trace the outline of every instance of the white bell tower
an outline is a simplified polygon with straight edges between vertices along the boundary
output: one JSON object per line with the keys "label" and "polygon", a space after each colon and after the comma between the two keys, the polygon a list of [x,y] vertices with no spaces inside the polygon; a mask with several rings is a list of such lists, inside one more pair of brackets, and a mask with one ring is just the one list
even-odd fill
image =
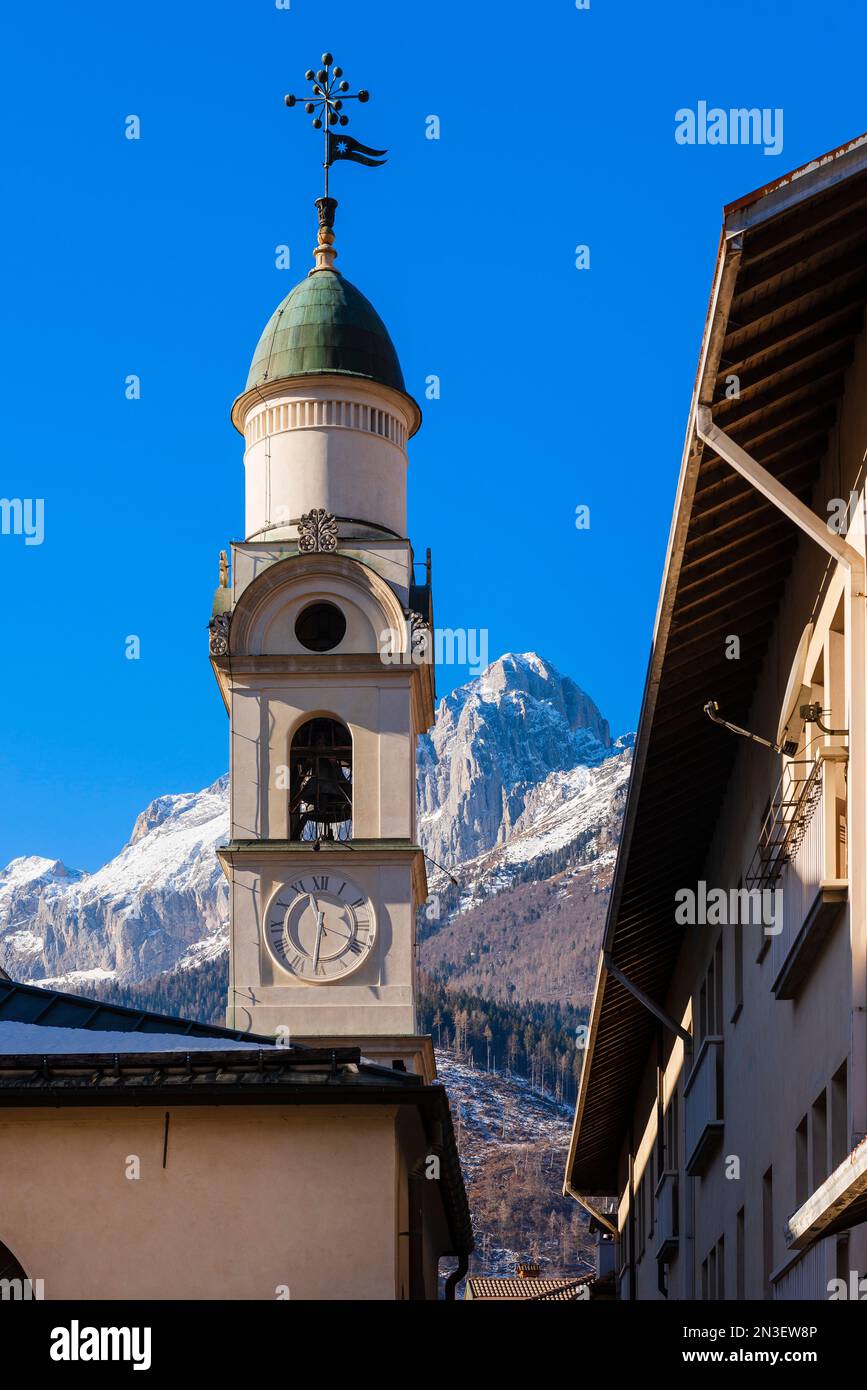
{"label": "white bell tower", "polygon": [[420,410],[405,389],[401,368],[385,326],[366,298],[333,268],[333,198],[318,201],[320,224],[315,269],[281,302],[261,336],[244,390],[233,405],[232,420],[245,439],[246,539],[232,546],[231,586],[225,574],[210,623],[210,657],[230,719],[231,840],[220,856],[232,890],[228,1024],[309,1043],[358,1042],[367,1057],[433,1074],[431,1041],[417,1036],[415,915],[427,892],[424,858],[416,840],[415,743],[434,717],[433,669],[417,658],[432,622],[430,565],[417,577],[406,529],[407,442],[420,425]]}

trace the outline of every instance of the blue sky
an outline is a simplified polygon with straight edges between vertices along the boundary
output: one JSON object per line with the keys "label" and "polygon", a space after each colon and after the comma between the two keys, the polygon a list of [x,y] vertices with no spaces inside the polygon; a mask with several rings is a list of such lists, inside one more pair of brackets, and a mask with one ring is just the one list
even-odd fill
{"label": "blue sky", "polygon": [[[34,852],[93,869],[121,847],[137,813],[154,795],[203,787],[227,767],[227,720],[206,659],[206,630],[221,548],[243,531],[242,445],[228,418],[264,321],[309,265],[321,177],[319,140],[302,111],[281,104],[327,47],[372,102],[351,112],[349,134],[390,151],[385,169],[336,166],[338,265],[378,307],[398,347],[409,389],[423,401],[426,423],[411,447],[410,530],[418,556],[432,546],[437,625],[488,629],[490,654],[535,649],[580,682],[620,733],[637,721],[686,417],[724,204],[864,130],[862,6],[738,0],[685,6],[545,0],[543,4],[320,0],[171,3],[69,5],[49,1],[8,12],[0,80],[6,193],[0,377],[4,393],[1,495],[45,500],[45,542],[0,535],[5,617],[0,755],[0,862]],[[752,146],[680,146],[674,139],[676,110],[698,104],[783,108],[784,150],[775,158]],[[454,666],[437,672],[442,695],[467,675]],[[441,376],[441,400],[424,401],[425,377]],[[292,269],[275,268],[275,246],[290,245]],[[124,380],[140,375],[141,400],[125,400]],[[141,140],[124,138],[127,115],[141,117]],[[576,245],[590,245],[590,270],[575,269]],[[575,530],[577,505],[590,506],[590,530]],[[141,659],[125,659],[126,637],[140,637]],[[425,118],[440,118],[441,139],[425,139]]]}

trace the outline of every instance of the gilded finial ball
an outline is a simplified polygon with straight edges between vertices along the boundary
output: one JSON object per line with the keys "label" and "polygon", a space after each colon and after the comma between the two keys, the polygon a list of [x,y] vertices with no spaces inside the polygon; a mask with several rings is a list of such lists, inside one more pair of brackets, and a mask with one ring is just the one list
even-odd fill
{"label": "gilded finial ball", "polygon": [[313,114],[315,110],[315,103],[311,102],[307,102],[305,105],[305,110],[307,114]]}
{"label": "gilded finial ball", "polygon": [[325,66],[329,66],[332,64],[333,60],[331,53],[327,52],[322,54],[322,62]]}
{"label": "gilded finial ball", "polygon": [[285,105],[288,107],[293,107],[296,103],[296,97],[291,94],[287,94],[284,98]]}
{"label": "gilded finial ball", "polygon": [[345,80],[340,82],[339,86],[339,90],[345,92],[349,90],[349,82]]}
{"label": "gilded finial ball", "polygon": [[331,126],[337,123],[339,118],[337,114],[333,111],[328,113],[328,121]]}
{"label": "gilded finial ball", "polygon": [[349,117],[345,115],[341,115],[339,119],[340,125],[344,126],[348,124]]}
{"label": "gilded finial ball", "polygon": [[370,97],[369,91],[363,89],[358,92],[358,98],[360,102],[365,103],[369,101]]}
{"label": "gilded finial ball", "polygon": [[317,84],[313,85],[313,91],[314,95],[318,96],[322,95],[322,91],[321,87]]}
{"label": "gilded finial ball", "polygon": [[322,121],[320,118],[316,118],[312,123],[313,127],[317,129],[322,129]]}
{"label": "gilded finial ball", "polygon": [[341,67],[335,66],[333,69],[333,76],[337,78],[342,77],[343,71]]}
{"label": "gilded finial ball", "polygon": [[342,100],[338,98],[334,101],[333,105],[335,110],[340,111],[342,108],[343,104]]}
{"label": "gilded finial ball", "polygon": [[305,80],[312,81],[316,75],[312,69],[308,69],[305,74]]}
{"label": "gilded finial ball", "polygon": [[319,83],[324,83],[327,81],[328,73],[323,69],[316,73],[316,78]]}

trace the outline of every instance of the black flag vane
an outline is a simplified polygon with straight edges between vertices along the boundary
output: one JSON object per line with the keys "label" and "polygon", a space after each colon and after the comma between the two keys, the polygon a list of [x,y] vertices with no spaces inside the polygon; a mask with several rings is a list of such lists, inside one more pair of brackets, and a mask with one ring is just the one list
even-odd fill
{"label": "black flag vane", "polygon": [[[324,131],[325,200],[329,200],[329,171],[332,164],[339,160],[348,160],[375,168],[387,162],[382,158],[388,151],[368,147],[350,136],[337,133],[332,128],[336,126],[345,127],[350,119],[343,109],[344,101],[357,100],[363,104],[370,100],[370,93],[364,88],[353,94],[349,92],[349,82],[344,79],[342,68],[334,65],[331,53],[322,53],[322,69],[315,72],[310,68],[304,76],[312,85],[312,96],[305,104],[305,111],[314,117],[312,124],[315,129]],[[284,103],[289,107],[295,106],[300,99],[292,94],[286,94]]]}

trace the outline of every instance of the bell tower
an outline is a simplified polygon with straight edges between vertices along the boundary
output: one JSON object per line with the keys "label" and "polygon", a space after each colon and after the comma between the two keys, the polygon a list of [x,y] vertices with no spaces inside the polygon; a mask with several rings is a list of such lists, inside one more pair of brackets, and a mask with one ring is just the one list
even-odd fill
{"label": "bell tower", "polygon": [[432,665],[416,658],[432,621],[430,563],[418,575],[406,525],[407,444],[421,422],[420,409],[407,392],[397,355],[384,324],[367,298],[334,268],[334,199],[318,200],[319,232],[314,268],[279,305],[261,334],[245,387],[232,408],[232,421],[245,440],[246,507],[245,540],[231,547],[231,583],[224,565],[210,626],[210,658],[230,719],[231,839],[219,854],[230,885],[231,920],[228,1024],[322,1046],[334,1041],[359,1043],[367,1057],[432,1074],[431,1041],[417,1036],[415,916],[427,893],[424,857],[416,841],[415,743],[435,716]]}

